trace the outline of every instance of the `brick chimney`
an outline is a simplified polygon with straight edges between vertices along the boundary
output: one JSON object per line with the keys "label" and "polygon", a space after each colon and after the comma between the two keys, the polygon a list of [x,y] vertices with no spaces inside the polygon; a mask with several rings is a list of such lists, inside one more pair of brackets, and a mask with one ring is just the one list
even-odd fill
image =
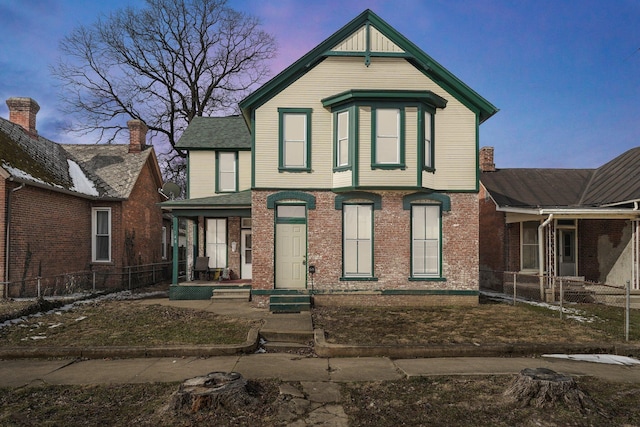
{"label": "brick chimney", "polygon": [[29,133],[34,136],[37,135],[36,124],[36,115],[39,111],[40,107],[36,101],[30,98],[22,97],[13,97],[5,100],[10,112],[9,119],[10,121],[21,126]]}
{"label": "brick chimney", "polygon": [[480,170],[483,172],[495,172],[496,170],[494,160],[494,147],[485,146],[480,149],[480,159],[479,157],[480,165]]}
{"label": "brick chimney", "polygon": [[136,119],[132,119],[127,122],[130,134],[129,153],[138,153],[142,151],[146,145],[146,134],[148,129],[144,122]]}

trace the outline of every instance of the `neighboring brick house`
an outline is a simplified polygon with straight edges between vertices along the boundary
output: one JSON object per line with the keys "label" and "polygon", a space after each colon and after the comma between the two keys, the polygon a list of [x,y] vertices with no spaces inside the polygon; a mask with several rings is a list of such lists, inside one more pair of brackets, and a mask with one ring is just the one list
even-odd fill
{"label": "neighboring brick house", "polygon": [[577,277],[592,282],[623,285],[629,280],[633,289],[638,290],[638,256],[640,211],[637,206],[640,201],[640,178],[636,172],[640,163],[640,148],[631,149],[596,169],[496,169],[493,160],[493,147],[483,147],[481,151],[481,167],[480,218],[480,264],[483,287],[494,288],[501,286],[502,272],[513,272],[543,276]]}
{"label": "neighboring brick house", "polygon": [[[228,148],[212,142],[213,129],[201,136],[200,146],[189,148],[189,200],[163,204],[176,215],[201,215],[200,224],[216,210],[216,227],[226,226],[227,230],[212,245],[207,239],[199,244],[199,254],[215,258],[219,249],[229,256],[238,220],[249,211],[252,237],[252,300],[263,306],[271,296],[293,292],[314,294],[315,303],[346,304],[476,304],[478,300],[478,154],[479,125],[497,112],[496,108],[396,31],[368,9],[239,103],[249,133],[241,148]],[[191,128],[199,128],[206,118],[191,124],[182,138],[192,138]],[[221,188],[218,183],[232,179],[235,170],[236,184]],[[226,155],[224,163],[219,155],[228,150],[249,150]],[[222,217],[225,209],[234,209],[226,221]],[[213,232],[200,232],[198,237],[215,236]],[[310,266],[316,268],[313,277],[307,272]]]}
{"label": "neighboring brick house", "polygon": [[162,187],[162,180],[153,148],[145,145],[146,127],[141,121],[129,121],[130,144],[90,145],[58,144],[38,135],[36,128],[36,115],[40,106],[31,98],[11,98],[6,101],[10,111],[10,120],[0,119],[0,190],[2,206],[0,210],[0,269],[4,282],[9,282],[8,296],[16,296],[14,286],[23,287],[39,276],[45,278],[67,273],[92,270],[113,274],[97,276],[109,286],[119,286],[123,266],[160,262],[162,258],[162,212],[157,204],[164,200],[157,190]]}

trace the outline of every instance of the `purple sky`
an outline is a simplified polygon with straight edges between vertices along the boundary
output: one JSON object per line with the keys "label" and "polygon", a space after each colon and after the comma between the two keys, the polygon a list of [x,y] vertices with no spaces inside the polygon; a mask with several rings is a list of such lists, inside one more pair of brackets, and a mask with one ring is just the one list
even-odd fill
{"label": "purple sky", "polygon": [[[497,167],[549,167],[582,168],[596,167],[640,143],[640,3],[636,0],[503,0],[458,1],[454,0],[335,1],[283,0],[229,1],[233,8],[259,16],[265,29],[275,35],[279,46],[278,57],[270,65],[274,75],[313,48],[368,7],[450,71],[501,110],[481,126],[480,144],[494,146]],[[0,0],[0,117],[9,118],[5,100],[13,96],[33,97],[39,104],[38,128],[41,135],[59,142],[73,142],[77,140],[60,132],[60,94],[48,68],[56,61],[58,41],[79,24],[90,25],[101,14],[129,5],[141,5],[143,0],[88,0],[78,7],[78,0]]]}

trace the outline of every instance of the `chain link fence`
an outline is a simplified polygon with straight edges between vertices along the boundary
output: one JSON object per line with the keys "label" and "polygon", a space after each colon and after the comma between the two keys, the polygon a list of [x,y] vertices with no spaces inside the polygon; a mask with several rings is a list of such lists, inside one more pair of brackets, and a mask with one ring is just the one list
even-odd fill
{"label": "chain link fence", "polygon": [[[18,281],[4,283],[0,290],[0,298],[43,298],[66,297],[81,294],[88,294],[105,291],[132,290],[157,284],[171,280],[173,266],[171,261],[159,263],[148,264],[101,270],[73,272],[54,276],[30,278]],[[186,270],[186,262],[182,261],[178,264],[179,274],[184,275]]]}
{"label": "chain link fence", "polygon": [[589,282],[580,277],[543,276],[516,272],[504,272],[489,270],[480,270],[481,291],[495,292],[513,304],[531,303],[548,308],[556,312],[559,319],[577,321],[608,334],[614,338],[628,340],[640,340],[640,291],[630,290],[630,284],[608,284]]}

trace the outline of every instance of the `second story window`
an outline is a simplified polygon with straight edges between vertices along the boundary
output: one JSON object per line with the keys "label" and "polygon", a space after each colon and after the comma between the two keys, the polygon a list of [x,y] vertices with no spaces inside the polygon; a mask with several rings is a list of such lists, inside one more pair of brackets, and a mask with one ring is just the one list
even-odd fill
{"label": "second story window", "polygon": [[433,159],[434,155],[433,154],[434,150],[433,141],[433,114],[428,111],[424,113],[423,121],[424,119],[424,127],[423,131],[424,135],[424,145],[423,149],[424,151],[423,155],[424,157],[423,168],[429,170],[434,168]]}
{"label": "second story window", "polygon": [[404,117],[403,110],[399,108],[377,108],[372,112],[373,122],[372,131],[375,133],[372,135],[373,149],[373,163],[374,167],[404,167]]}
{"label": "second story window", "polygon": [[216,168],[217,172],[216,177],[216,192],[220,193],[223,192],[237,192],[237,152],[216,152]]}
{"label": "second story window", "polygon": [[349,143],[350,124],[349,121],[349,111],[341,111],[336,116],[336,167],[344,167],[349,166],[350,162],[349,155],[350,150]]}
{"label": "second story window", "polygon": [[279,169],[282,171],[311,171],[310,159],[311,133],[311,109],[299,109],[279,108]]}

